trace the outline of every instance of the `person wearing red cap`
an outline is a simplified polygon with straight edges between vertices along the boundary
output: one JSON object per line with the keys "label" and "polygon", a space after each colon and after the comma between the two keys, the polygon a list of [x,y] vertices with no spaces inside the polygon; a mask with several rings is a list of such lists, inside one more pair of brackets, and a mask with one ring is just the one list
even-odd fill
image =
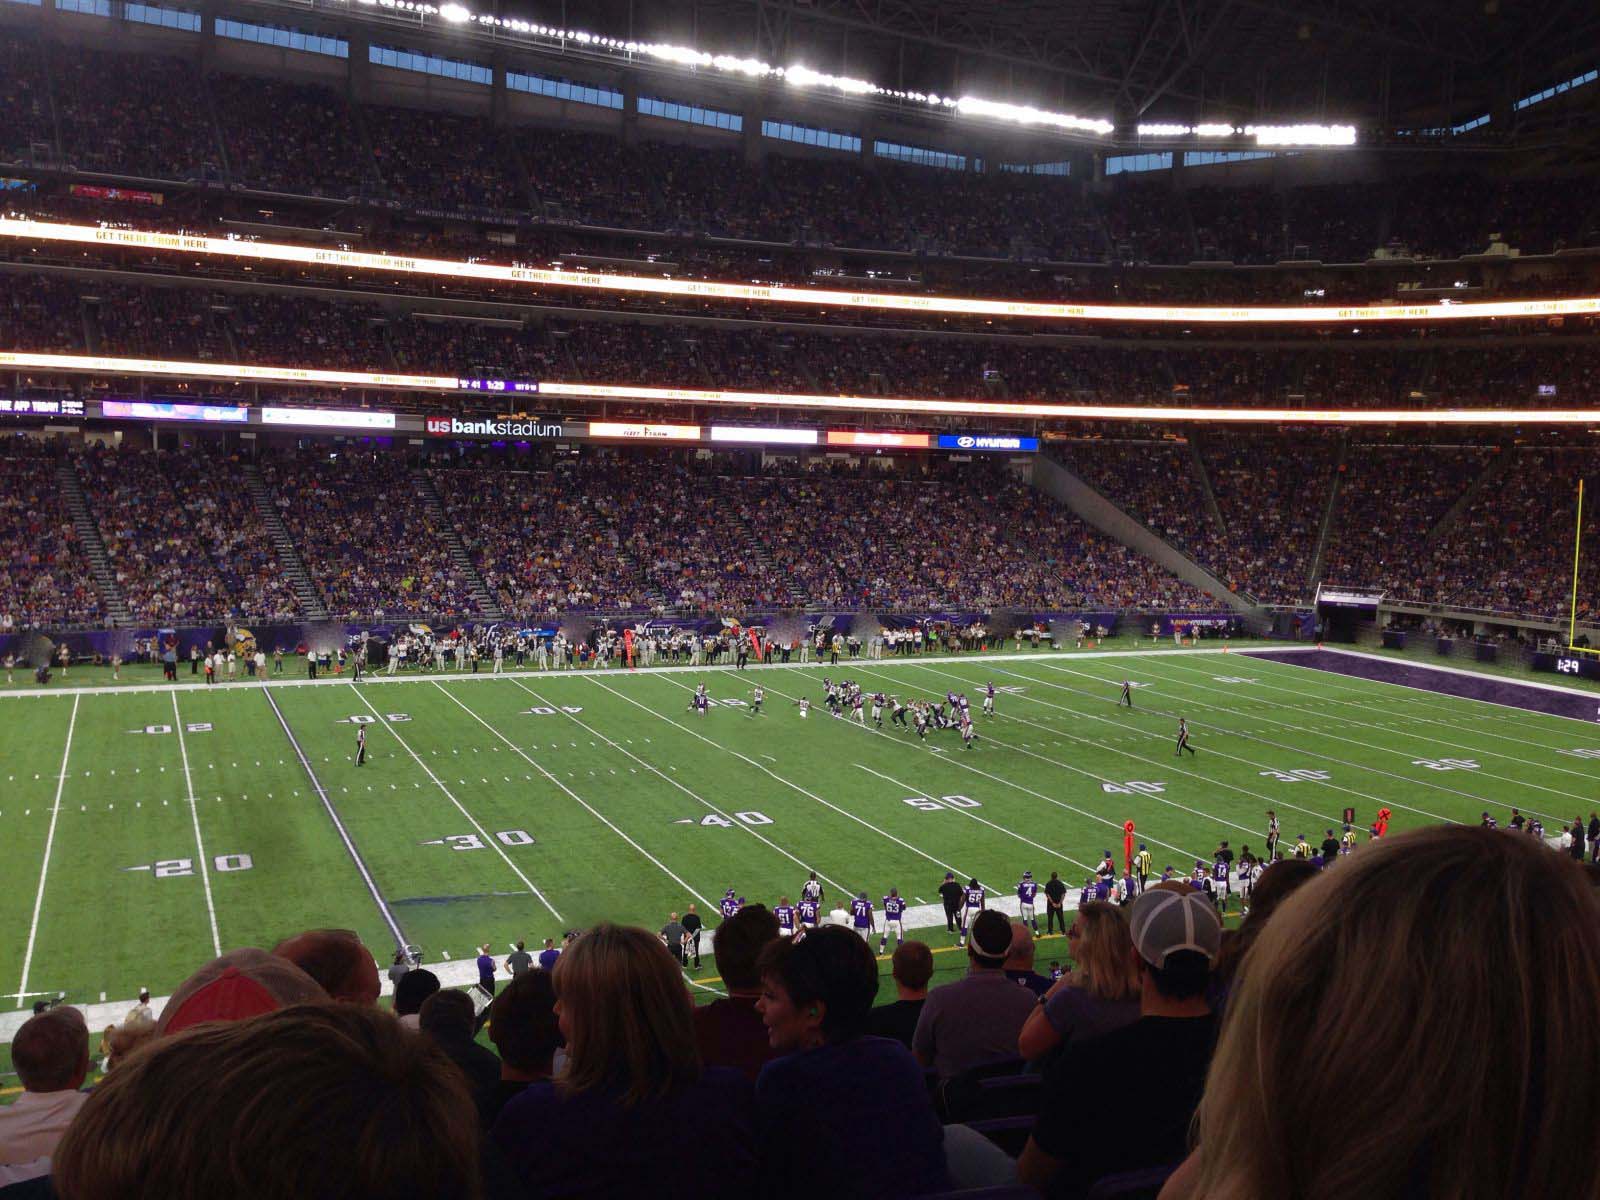
{"label": "person wearing red cap", "polygon": [[247,948],[230,952],[206,964],[181,984],[164,1006],[157,1024],[157,1036],[166,1036],[205,1022],[240,1020],[278,1010],[293,1004],[326,1002],[330,997],[325,989],[290,960],[259,949]]}

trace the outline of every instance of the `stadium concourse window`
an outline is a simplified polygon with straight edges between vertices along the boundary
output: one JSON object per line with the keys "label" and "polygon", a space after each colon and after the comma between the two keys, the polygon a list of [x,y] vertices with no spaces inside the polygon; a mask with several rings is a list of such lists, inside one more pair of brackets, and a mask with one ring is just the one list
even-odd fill
{"label": "stadium concourse window", "polygon": [[1108,156],[1105,160],[1105,172],[1107,176],[1123,173],[1144,172],[1169,169],[1173,166],[1173,152],[1159,152],[1154,153]]}
{"label": "stadium concourse window", "polygon": [[1487,113],[1451,127],[1450,133],[1457,135],[1469,132],[1490,123],[1491,117]]}
{"label": "stadium concourse window", "polygon": [[1523,97],[1514,103],[1513,108],[1519,111],[1540,103],[1571,90],[1596,81],[1600,76],[1600,71],[1592,69],[1568,80]]}
{"label": "stadium concourse window", "polygon": [[783,140],[830,150],[859,154],[862,147],[861,137],[851,133],[783,122],[763,120],[761,128],[763,136],[777,140]]}
{"label": "stadium concourse window", "polygon": [[743,120],[742,115],[667,100],[650,96],[639,96],[637,102],[638,112],[644,116],[650,116],[736,132],[742,132]]}
{"label": "stadium concourse window", "polygon": [[508,71],[506,75],[506,86],[511,89],[561,100],[619,110],[624,107],[622,93],[614,89],[558,78]]}
{"label": "stadium concourse window", "polygon": [[57,11],[78,13],[84,15],[100,17],[107,17],[111,16],[110,0],[57,0],[56,7]]}
{"label": "stadium concourse window", "polygon": [[195,32],[201,32],[202,18],[198,12],[133,2],[123,6],[126,19],[165,28]]}
{"label": "stadium concourse window", "polygon": [[918,147],[897,143],[875,140],[873,144],[875,156],[921,166],[960,171],[966,171],[968,161],[966,156],[924,147]]}
{"label": "stadium concourse window", "polygon": [[1190,151],[1184,153],[1183,163],[1185,167],[1203,166],[1271,158],[1277,155],[1272,151]]}
{"label": "stadium concourse window", "polygon": [[375,65],[411,71],[459,80],[484,86],[492,86],[493,72],[489,67],[473,62],[450,59],[388,46],[370,45],[369,50],[369,61]]}
{"label": "stadium concourse window", "polygon": [[349,43],[343,39],[317,35],[286,27],[245,22],[218,17],[215,22],[215,32],[218,36],[288,49],[322,54],[335,57],[349,58]]}
{"label": "stadium concourse window", "polygon": [[1066,160],[1028,164],[1003,163],[999,164],[999,169],[1004,172],[1049,176],[1069,176],[1071,172],[1071,162]]}
{"label": "stadium concourse window", "polygon": [[42,0],[9,0],[9,2],[37,6],[42,6]]}

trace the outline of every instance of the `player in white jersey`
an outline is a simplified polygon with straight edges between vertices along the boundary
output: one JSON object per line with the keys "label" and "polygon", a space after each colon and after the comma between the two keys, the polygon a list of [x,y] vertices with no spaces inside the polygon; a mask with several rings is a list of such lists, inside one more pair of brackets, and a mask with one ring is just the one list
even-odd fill
{"label": "player in white jersey", "polygon": [[963,711],[959,728],[964,750],[970,750],[972,742],[975,737],[975,730],[969,715]]}
{"label": "player in white jersey", "polygon": [[884,698],[881,694],[875,693],[872,698],[871,709],[871,717],[876,728],[882,729],[882,717]]}
{"label": "player in white jersey", "polygon": [[751,703],[747,711],[749,715],[754,716],[760,715],[765,693],[762,687],[758,686],[753,690]]}
{"label": "player in white jersey", "polygon": [[891,932],[896,938],[897,947],[905,942],[903,919],[906,906],[905,900],[900,897],[896,888],[891,888],[889,893],[882,899],[884,921],[880,942],[879,955],[885,954]]}
{"label": "player in white jersey", "polygon": [[803,719],[807,717],[810,709],[810,699],[802,697],[795,702],[799,710],[799,716]]}
{"label": "player in white jersey", "polygon": [[502,641],[497,640],[494,644],[493,649],[492,674],[496,674],[503,673],[504,646]]}
{"label": "player in white jersey", "polygon": [[857,691],[853,696],[851,702],[851,718],[860,724],[865,726],[865,714],[863,696]]}

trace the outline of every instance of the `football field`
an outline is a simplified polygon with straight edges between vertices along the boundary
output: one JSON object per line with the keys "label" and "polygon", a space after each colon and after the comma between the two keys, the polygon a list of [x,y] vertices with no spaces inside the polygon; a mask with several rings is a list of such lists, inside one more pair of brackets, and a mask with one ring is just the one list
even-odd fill
{"label": "football field", "polygon": [[[862,660],[831,667],[703,668],[392,677],[204,686],[95,688],[78,673],[41,696],[16,689],[0,697],[0,1001],[7,1013],[63,991],[71,1002],[125,1001],[144,985],[160,996],[220,949],[264,944],[309,927],[355,929],[384,962],[397,944],[413,946],[427,964],[468,961],[485,941],[500,958],[516,938],[538,943],[607,918],[658,927],[691,902],[710,915],[725,889],[771,905],[816,870],[829,895],[900,888],[931,945],[953,945],[932,903],[946,870],[1010,897],[1023,869],[1043,880],[1056,870],[1075,892],[1107,849],[1122,863],[1122,823],[1133,820],[1160,867],[1191,868],[1223,840],[1261,850],[1267,808],[1281,815],[1284,851],[1303,833],[1314,845],[1352,808],[1361,831],[1387,806],[1394,829],[1521,810],[1557,833],[1600,801],[1600,724],[1298,667],[1292,652],[1270,658],[1210,651],[1064,652]],[[823,674],[907,699],[966,692],[980,732],[969,751],[953,730],[928,734],[831,718],[821,703]],[[1187,717],[1197,755],[1173,754],[1178,716]],[[985,681],[1000,688],[995,718],[978,716]],[[689,709],[697,683],[716,701],[704,717]],[[354,763],[357,726],[367,729],[367,763]],[[1133,710],[1117,704],[1122,679],[1135,682]],[[703,994],[716,987],[707,938]],[[763,712],[748,707],[756,684],[767,689]]]}

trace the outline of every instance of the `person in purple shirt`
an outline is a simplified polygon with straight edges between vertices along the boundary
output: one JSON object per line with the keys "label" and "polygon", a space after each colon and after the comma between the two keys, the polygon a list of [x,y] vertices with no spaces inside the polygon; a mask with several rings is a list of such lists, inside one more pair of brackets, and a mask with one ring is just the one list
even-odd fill
{"label": "person in purple shirt", "polygon": [[[751,1084],[738,1070],[703,1066],[693,1028],[691,1000],[679,966],[654,934],[645,930],[602,923],[576,940],[568,949],[556,984],[556,1013],[568,1050],[568,1066],[558,1082],[537,1081],[506,1103],[490,1132],[490,1143],[520,1195],[530,1197],[648,1195],[697,1200],[739,1200],[757,1193]],[[712,1153],[686,1153],[702,1129],[716,1130]]]}
{"label": "person in purple shirt", "polygon": [[756,1083],[755,1109],[761,1197],[776,1200],[838,1196],[902,1197],[941,1191],[949,1186],[944,1153],[944,1131],[936,1115],[920,1068],[905,1046],[891,1039],[867,1036],[871,1009],[879,985],[877,964],[868,945],[847,929],[825,926],[798,943],[781,939],[766,946],[757,965],[762,979],[760,1010],[772,1047],[783,1055],[765,1065]]}
{"label": "person in purple shirt", "polygon": [[819,901],[807,898],[803,898],[797,906],[797,913],[802,933],[813,931],[817,928],[820,914],[820,905]]}
{"label": "person in purple shirt", "polygon": [[553,970],[562,952],[561,950],[555,947],[553,939],[546,938],[544,944],[544,948],[538,957],[538,964],[541,969],[548,971]]}
{"label": "person in purple shirt", "polygon": [[795,934],[797,916],[795,908],[791,905],[787,896],[782,896],[777,906],[772,910],[778,924],[778,935],[782,937],[791,937]]}
{"label": "person in purple shirt", "polygon": [[852,925],[858,935],[865,941],[870,941],[870,936],[875,930],[874,908],[865,891],[861,891],[850,903]]}

